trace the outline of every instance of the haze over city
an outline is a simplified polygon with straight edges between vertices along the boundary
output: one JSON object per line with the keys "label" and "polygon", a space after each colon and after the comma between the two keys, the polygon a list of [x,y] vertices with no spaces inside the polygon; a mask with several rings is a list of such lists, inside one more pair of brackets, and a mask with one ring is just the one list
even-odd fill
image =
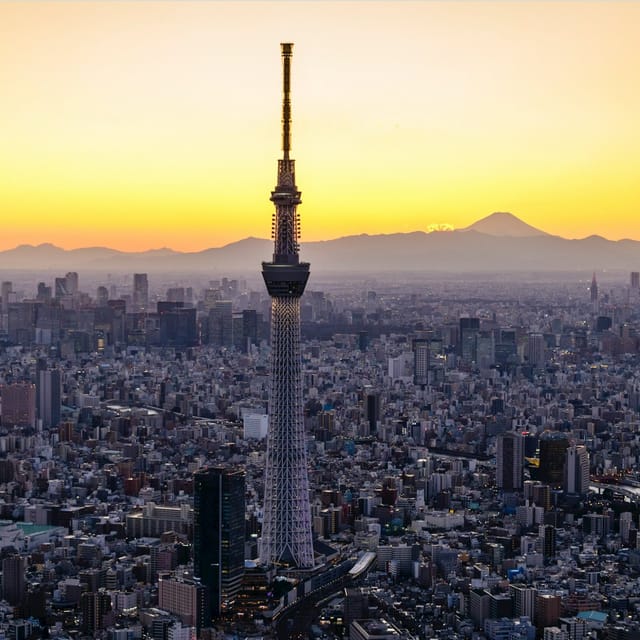
{"label": "haze over city", "polygon": [[295,132],[293,155],[299,162],[304,201],[303,242],[313,242],[349,235],[422,231],[439,224],[462,228],[495,211],[508,211],[549,234],[575,239],[597,234],[613,240],[640,237],[636,221],[639,207],[640,51],[636,28],[640,20],[640,4],[619,2],[453,2],[180,2],[1,2],[0,78],[5,89],[0,107],[0,207],[4,222],[0,249],[49,242],[66,249],[99,245],[131,252],[163,247],[185,252],[217,247],[251,236],[268,237],[271,212],[263,190],[275,181],[272,160],[278,145],[279,66],[270,54],[278,41],[295,40],[297,61],[293,75]]}

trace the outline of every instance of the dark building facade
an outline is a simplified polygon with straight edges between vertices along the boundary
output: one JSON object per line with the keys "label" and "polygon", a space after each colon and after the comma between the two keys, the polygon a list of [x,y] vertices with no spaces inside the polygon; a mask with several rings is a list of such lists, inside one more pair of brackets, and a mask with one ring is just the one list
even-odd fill
{"label": "dark building facade", "polygon": [[209,590],[211,617],[217,618],[233,605],[234,599],[240,589],[244,570],[245,512],[245,476],[242,470],[226,467],[209,467],[196,473],[194,477],[194,574]]}

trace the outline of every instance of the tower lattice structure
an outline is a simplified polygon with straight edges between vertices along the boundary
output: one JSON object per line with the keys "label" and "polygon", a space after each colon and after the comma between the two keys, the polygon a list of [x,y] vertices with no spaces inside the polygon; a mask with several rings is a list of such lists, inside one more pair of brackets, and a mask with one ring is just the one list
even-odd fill
{"label": "tower lattice structure", "polygon": [[300,338],[300,298],[304,291],[309,274],[309,263],[299,262],[299,215],[296,208],[301,201],[295,182],[295,161],[289,157],[291,137],[290,68],[293,47],[292,43],[283,43],[281,47],[283,66],[282,141],[283,158],[278,161],[277,185],[270,198],[275,206],[272,222],[272,236],[274,240],[273,261],[262,263],[263,278],[272,301],[271,312],[271,380],[269,409],[270,421],[267,439],[264,509],[261,549],[261,560],[265,563],[303,569],[312,567],[314,559],[309,496],[309,486],[303,420]]}

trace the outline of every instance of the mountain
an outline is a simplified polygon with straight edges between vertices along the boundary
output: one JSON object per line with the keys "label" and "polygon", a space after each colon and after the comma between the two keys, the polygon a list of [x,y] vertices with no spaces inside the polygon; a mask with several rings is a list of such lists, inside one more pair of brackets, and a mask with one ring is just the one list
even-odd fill
{"label": "mountain", "polygon": [[[459,272],[497,272],[507,274],[513,272],[572,271],[590,272],[602,269],[640,271],[640,242],[631,240],[610,241],[597,235],[578,240],[570,240],[538,230],[509,213],[494,213],[462,230],[350,236],[332,240],[303,243],[300,251],[301,259],[310,262],[312,273],[330,273]],[[272,244],[270,240],[251,237],[222,247],[187,253],[164,249],[135,253],[128,253],[102,247],[67,250],[48,244],[36,246],[23,245],[0,253],[0,268],[34,272],[53,272],[60,276],[68,271],[127,273],[139,272],[158,273],[210,273],[213,277],[226,274],[259,274],[262,261],[271,260]]]}
{"label": "mountain", "polygon": [[475,231],[489,235],[503,237],[520,237],[547,236],[548,234],[524,222],[511,213],[507,212],[495,212],[484,218],[461,230],[462,231]]}

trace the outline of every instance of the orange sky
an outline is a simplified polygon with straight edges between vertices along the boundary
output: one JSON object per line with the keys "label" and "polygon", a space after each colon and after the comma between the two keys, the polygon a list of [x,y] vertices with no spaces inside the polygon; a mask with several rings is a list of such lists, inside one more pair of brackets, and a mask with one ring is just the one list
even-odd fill
{"label": "orange sky", "polygon": [[545,231],[570,237],[640,238],[640,38],[640,3],[588,2],[136,2],[0,2],[0,210],[3,220],[0,249],[49,241],[66,248],[100,245],[129,250],[168,246],[180,250],[197,250],[250,236],[268,237],[279,144],[280,74],[279,42],[293,40],[293,150],[301,193],[302,241],[352,234],[419,230],[441,222],[463,227],[494,211],[510,211]]}

